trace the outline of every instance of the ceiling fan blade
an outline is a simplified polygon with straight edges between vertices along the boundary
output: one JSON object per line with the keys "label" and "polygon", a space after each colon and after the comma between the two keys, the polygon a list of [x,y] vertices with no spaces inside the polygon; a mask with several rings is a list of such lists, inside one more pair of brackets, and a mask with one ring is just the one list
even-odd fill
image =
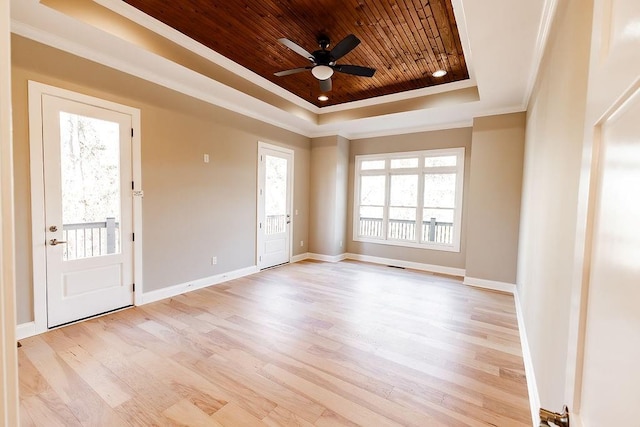
{"label": "ceiling fan blade", "polygon": [[329,79],[319,81],[320,85],[320,88],[321,92],[325,93],[331,91],[332,89],[332,82],[331,78],[327,78]]}
{"label": "ceiling fan blade", "polygon": [[304,57],[309,60],[313,60],[313,55],[303,48],[290,40],[286,38],[279,38],[278,41],[293,51]]}
{"label": "ceiling fan blade", "polygon": [[367,77],[371,77],[375,74],[376,70],[368,67],[359,66],[355,65],[337,65],[333,67],[336,71],[343,73],[360,76]]}
{"label": "ceiling fan blade", "polygon": [[336,61],[348,53],[356,47],[361,41],[354,35],[350,34],[342,40],[331,50],[330,54]]}
{"label": "ceiling fan blade", "polygon": [[300,67],[302,68],[298,68],[287,70],[282,71],[274,73],[274,75],[280,77],[289,75],[294,74],[305,71],[311,68],[312,67]]}

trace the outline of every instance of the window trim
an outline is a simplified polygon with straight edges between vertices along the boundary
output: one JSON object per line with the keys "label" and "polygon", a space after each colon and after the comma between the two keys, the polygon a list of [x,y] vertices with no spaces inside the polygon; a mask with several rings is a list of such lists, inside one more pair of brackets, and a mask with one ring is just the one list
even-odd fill
{"label": "window trim", "polygon": [[[465,152],[464,146],[455,148],[437,149],[416,151],[359,155],[355,155],[354,194],[354,205],[352,214],[353,232],[353,241],[358,242],[453,252],[460,252],[464,182]],[[425,242],[420,242],[424,207],[424,175],[438,173],[456,173],[456,191],[454,205],[453,232],[452,244]],[[415,241],[398,240],[389,238],[387,232],[388,228],[390,203],[390,178],[391,174],[396,175],[406,174],[418,176],[418,197],[416,209],[416,237]],[[381,176],[385,176],[385,197],[383,209],[382,230],[382,238],[359,236],[360,188],[362,176]],[[428,167],[424,165],[426,157],[437,157],[454,155],[458,158],[455,166],[448,166]],[[420,162],[417,168],[390,168],[391,160],[396,159],[411,158],[418,157]],[[361,169],[362,161],[384,160],[386,166],[382,169]]]}

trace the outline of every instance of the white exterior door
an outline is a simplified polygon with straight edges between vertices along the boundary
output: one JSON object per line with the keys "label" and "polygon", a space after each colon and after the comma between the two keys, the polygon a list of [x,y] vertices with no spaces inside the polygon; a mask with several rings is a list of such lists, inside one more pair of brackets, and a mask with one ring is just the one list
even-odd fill
{"label": "white exterior door", "polygon": [[262,269],[289,262],[291,249],[291,216],[293,151],[282,148],[260,143],[258,157],[258,222],[257,226],[258,234],[257,238],[258,246],[258,267]]}
{"label": "white exterior door", "polygon": [[567,391],[570,410],[575,414],[570,425],[599,426],[640,426],[640,369],[638,365],[640,357],[640,2],[636,0],[595,0],[585,139],[587,147],[583,171],[583,216],[586,226],[582,275],[574,294],[573,331],[569,354],[570,381]]}
{"label": "white exterior door", "polygon": [[46,94],[42,98],[42,107],[45,207],[47,314],[47,323],[49,328],[134,304],[133,303],[132,183],[132,117],[127,114]]}

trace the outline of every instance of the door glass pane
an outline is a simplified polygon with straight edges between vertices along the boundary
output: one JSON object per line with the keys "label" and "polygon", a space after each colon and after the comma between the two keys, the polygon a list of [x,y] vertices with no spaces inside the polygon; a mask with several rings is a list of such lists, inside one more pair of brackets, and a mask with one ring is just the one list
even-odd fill
{"label": "door glass pane", "polygon": [[61,173],[63,238],[67,243],[64,247],[63,260],[69,260],[120,253],[121,234],[120,236],[121,205],[119,124],[90,117],[60,112]]}
{"label": "door glass pane", "polygon": [[287,187],[287,160],[283,158],[267,155],[266,154],[265,163],[265,234],[268,235],[286,232],[287,210],[286,203]]}

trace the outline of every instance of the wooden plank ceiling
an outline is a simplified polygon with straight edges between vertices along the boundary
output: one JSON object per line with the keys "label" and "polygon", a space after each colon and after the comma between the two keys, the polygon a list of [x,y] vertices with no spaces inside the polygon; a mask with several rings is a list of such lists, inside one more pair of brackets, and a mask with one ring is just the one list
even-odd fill
{"label": "wooden plank ceiling", "polygon": [[[123,0],[131,5],[241,65],[317,106],[327,106],[463,80],[469,77],[455,20],[451,0],[189,0],[174,1],[158,0]],[[332,39],[329,50],[349,34],[355,34],[362,43],[337,63],[360,65],[377,69],[376,74],[371,78],[335,73],[332,79],[333,88],[326,103],[317,100],[321,92],[318,82],[309,71],[282,77],[273,76],[275,72],[310,65],[308,61],[277,41],[284,36],[311,52],[318,49],[317,38],[324,34]],[[448,71],[444,77],[436,78],[430,75],[439,68]]]}

